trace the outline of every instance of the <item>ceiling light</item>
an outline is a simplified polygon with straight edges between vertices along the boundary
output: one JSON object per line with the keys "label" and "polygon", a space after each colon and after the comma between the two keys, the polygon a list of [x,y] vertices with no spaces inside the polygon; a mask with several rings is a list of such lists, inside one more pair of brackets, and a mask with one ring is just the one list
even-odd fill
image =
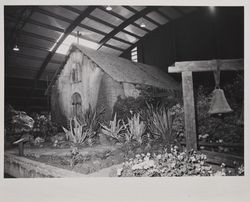
{"label": "ceiling light", "polygon": [[140,26],[141,28],[145,28],[147,26],[143,23],[141,23]]}
{"label": "ceiling light", "polygon": [[113,10],[112,9],[112,7],[110,6],[106,6],[106,10],[109,11]]}
{"label": "ceiling light", "polygon": [[18,46],[16,44],[15,47],[12,49],[15,51],[19,51],[20,50]]}

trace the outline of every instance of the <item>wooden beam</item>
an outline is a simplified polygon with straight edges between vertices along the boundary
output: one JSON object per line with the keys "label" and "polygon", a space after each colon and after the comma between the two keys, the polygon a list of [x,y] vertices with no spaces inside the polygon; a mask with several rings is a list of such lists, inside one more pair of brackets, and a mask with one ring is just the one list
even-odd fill
{"label": "wooden beam", "polygon": [[197,150],[197,141],[196,126],[195,113],[194,100],[193,87],[193,83],[192,72],[188,71],[184,71],[186,72],[182,72],[182,83],[183,95],[184,109],[185,113],[184,114],[185,126],[185,130],[186,142],[187,150]]}
{"label": "wooden beam", "polygon": [[57,27],[47,24],[41,22],[31,19],[30,19],[26,22],[28,23],[39,26],[44,28],[58,32],[64,32],[64,29]]}
{"label": "wooden beam", "polygon": [[21,47],[31,48],[32,49],[39,50],[47,52],[49,52],[49,48],[42,47],[34,44],[24,42],[20,42],[17,44]]}
{"label": "wooden beam", "polygon": [[235,71],[244,70],[244,60],[242,59],[225,59],[221,60],[213,60],[195,61],[176,62],[175,65],[168,68],[168,72],[171,73],[178,73],[186,71],[198,72],[209,71],[213,71],[217,69],[217,65],[219,69],[223,71]]}
{"label": "wooden beam", "polygon": [[52,51],[50,52],[46,58],[41,66],[39,71],[36,77],[36,80],[40,80],[39,79],[43,73],[51,59],[54,55],[59,46],[60,46],[69,34],[85,19],[96,7],[90,6],[87,9],[73,21],[65,31],[63,35],[60,39],[56,44]]}
{"label": "wooden beam", "polygon": [[[156,25],[157,26],[161,26],[161,24],[155,21],[149,17],[145,15],[144,17],[143,15],[143,18]],[[130,11],[134,13],[137,13],[138,11],[132,7],[130,6],[122,6],[125,8]],[[157,10],[156,11],[157,13]]]}
{"label": "wooden beam", "polygon": [[244,164],[244,158],[243,156],[239,156],[225,153],[214,152],[210,151],[202,150],[200,152],[206,155],[207,157],[207,158],[206,162],[215,164],[220,165],[223,163],[227,166],[231,167],[240,166],[243,162]]}
{"label": "wooden beam", "polygon": [[137,13],[122,23],[117,27],[114,29],[108,34],[100,41],[100,47],[101,47],[114,36],[121,31],[126,27],[141,17],[145,15],[153,10],[157,9],[155,8],[157,7],[146,7],[146,8]]}
{"label": "wooden beam", "polygon": [[[106,9],[101,6],[97,7],[105,12],[110,14],[124,21],[124,23],[127,19],[128,21],[128,19],[118,14],[113,11],[107,11]],[[140,25],[137,24],[133,22],[129,23],[140,29],[142,29],[147,32],[149,32],[151,31],[146,28],[141,28]],[[140,36],[136,35],[135,36],[136,38],[140,38]],[[132,32],[129,33],[133,34]]]}
{"label": "wooden beam", "polygon": [[56,40],[50,37],[44,36],[37,34],[29,32],[22,30],[21,32],[20,30],[20,35],[24,35],[32,37],[38,39],[40,39],[54,43],[56,43]]}

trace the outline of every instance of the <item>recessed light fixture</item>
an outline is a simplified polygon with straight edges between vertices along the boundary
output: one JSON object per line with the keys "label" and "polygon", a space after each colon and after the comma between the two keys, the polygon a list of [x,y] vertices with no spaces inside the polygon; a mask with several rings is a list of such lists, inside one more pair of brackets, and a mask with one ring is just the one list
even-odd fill
{"label": "recessed light fixture", "polygon": [[145,28],[147,26],[143,23],[141,23],[140,26],[141,28]]}
{"label": "recessed light fixture", "polygon": [[112,7],[110,6],[106,6],[106,10],[109,11],[113,10],[112,9]]}
{"label": "recessed light fixture", "polygon": [[16,44],[15,47],[12,49],[15,51],[19,51],[20,50],[18,46]]}

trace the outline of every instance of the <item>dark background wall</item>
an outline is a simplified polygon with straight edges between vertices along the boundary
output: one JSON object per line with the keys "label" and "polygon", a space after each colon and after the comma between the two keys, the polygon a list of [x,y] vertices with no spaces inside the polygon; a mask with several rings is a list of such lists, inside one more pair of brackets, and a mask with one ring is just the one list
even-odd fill
{"label": "dark background wall", "polygon": [[[157,66],[166,71],[168,70],[166,69],[177,61],[199,60],[214,59],[225,59],[244,58],[244,7],[216,7],[213,11],[208,7],[204,7],[199,10],[190,14],[186,17],[177,19],[154,31],[137,44],[138,50],[138,58],[139,62]],[[231,74],[222,73],[222,78],[229,80],[231,79]],[[120,56],[130,58],[130,49]],[[199,72],[199,78],[207,77],[207,75],[201,74]],[[211,73],[208,78],[213,78]],[[223,78],[223,74],[227,75]],[[195,75],[193,79],[197,79]]]}

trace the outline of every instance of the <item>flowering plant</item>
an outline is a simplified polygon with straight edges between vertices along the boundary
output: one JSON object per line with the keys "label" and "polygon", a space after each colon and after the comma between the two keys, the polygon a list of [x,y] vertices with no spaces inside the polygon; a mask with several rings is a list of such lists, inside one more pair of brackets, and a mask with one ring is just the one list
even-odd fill
{"label": "flowering plant", "polygon": [[[212,170],[212,166],[206,163],[207,156],[203,154],[194,151],[188,152],[180,152],[177,146],[171,146],[171,150],[169,153],[165,148],[164,152],[157,154],[149,154],[151,153],[143,154],[138,154],[134,157],[124,162],[122,167],[117,172],[118,176],[129,177],[135,176],[139,177],[143,177],[147,176],[152,177],[177,176],[218,176],[229,175],[229,172],[225,168],[225,164],[220,171],[216,172]],[[244,167],[240,167],[237,174],[244,173]]]}

